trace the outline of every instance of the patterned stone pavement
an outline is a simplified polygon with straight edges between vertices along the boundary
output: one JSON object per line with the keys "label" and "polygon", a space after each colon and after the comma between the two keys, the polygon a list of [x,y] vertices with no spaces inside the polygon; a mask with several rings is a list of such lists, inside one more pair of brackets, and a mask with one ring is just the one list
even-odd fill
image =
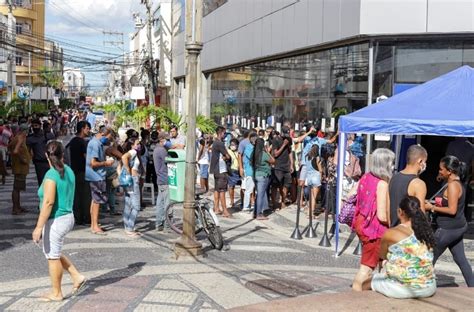
{"label": "patterned stone pavement", "polygon": [[[341,247],[344,251],[339,257],[334,257],[334,248],[318,247],[322,232],[322,225],[317,226],[318,239],[289,240],[296,209],[292,208],[271,216],[271,220],[264,222],[252,220],[250,214],[236,213],[233,219],[223,219],[221,224],[227,244],[224,252],[213,250],[203,236],[198,237],[203,244],[204,255],[195,259],[183,258],[175,259],[172,242],[178,237],[173,233],[159,233],[154,230],[154,209],[150,206],[140,212],[137,227],[145,235],[139,239],[130,239],[123,234],[121,217],[105,215],[101,218],[102,225],[109,230],[107,236],[92,235],[86,227],[78,226],[67,236],[64,251],[88,279],[87,286],[80,295],[55,303],[40,303],[37,298],[48,290],[49,282],[46,262],[40,249],[31,243],[31,232],[36,222],[38,201],[36,194],[37,187],[33,169],[27,180],[27,191],[22,197],[23,206],[30,211],[22,216],[10,216],[12,178],[8,177],[6,185],[0,187],[0,260],[3,270],[0,280],[0,311],[217,311],[284,298],[313,294],[336,293],[349,291],[351,280],[358,266],[358,257],[351,254],[356,244],[348,236],[347,229],[343,229]],[[464,281],[448,253],[437,265],[438,283],[442,285],[463,285]],[[63,281],[63,293],[68,294],[72,287],[69,277],[65,275]],[[474,257],[472,241],[467,240],[468,255],[472,262]]]}

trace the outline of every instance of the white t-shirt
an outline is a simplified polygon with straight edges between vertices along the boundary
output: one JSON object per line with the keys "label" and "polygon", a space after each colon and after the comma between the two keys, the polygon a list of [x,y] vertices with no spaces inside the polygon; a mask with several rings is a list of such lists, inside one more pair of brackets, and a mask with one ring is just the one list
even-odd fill
{"label": "white t-shirt", "polygon": [[227,172],[227,168],[226,163],[223,158],[221,154],[219,157],[219,173],[225,173]]}
{"label": "white t-shirt", "polygon": [[132,164],[131,167],[131,169],[136,171],[139,172],[140,164],[139,158],[135,156],[137,156],[137,151],[135,149],[131,149],[129,152],[131,156],[131,160],[130,158]]}

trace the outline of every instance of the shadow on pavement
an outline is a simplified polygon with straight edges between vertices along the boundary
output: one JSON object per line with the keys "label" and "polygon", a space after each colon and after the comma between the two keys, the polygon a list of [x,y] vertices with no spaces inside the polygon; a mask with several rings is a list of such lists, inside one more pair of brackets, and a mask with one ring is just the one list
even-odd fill
{"label": "shadow on pavement", "polygon": [[146,264],[146,262],[135,262],[137,263],[130,264],[125,268],[118,269],[114,270],[102,275],[89,279],[84,290],[77,296],[79,297],[86,296],[92,294],[97,294],[96,288],[113,284],[130,277],[136,274],[141,271]]}

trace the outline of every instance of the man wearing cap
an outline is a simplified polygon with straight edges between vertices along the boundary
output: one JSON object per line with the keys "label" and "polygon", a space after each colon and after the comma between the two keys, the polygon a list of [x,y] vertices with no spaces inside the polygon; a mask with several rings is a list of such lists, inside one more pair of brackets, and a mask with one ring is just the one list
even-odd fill
{"label": "man wearing cap", "polygon": [[14,179],[12,195],[12,200],[13,204],[12,213],[13,215],[17,215],[27,211],[20,207],[20,192],[26,190],[26,177],[29,171],[29,164],[31,160],[31,157],[26,144],[27,135],[28,129],[28,125],[25,123],[21,123],[19,131],[10,142],[8,146],[12,159],[12,172],[14,175]]}
{"label": "man wearing cap", "polygon": [[54,135],[50,132],[45,132],[41,129],[42,125],[41,121],[38,119],[34,119],[31,123],[33,133],[28,136],[26,140],[26,144],[28,147],[33,157],[33,162],[35,166],[35,171],[37,176],[38,186],[40,186],[46,173],[50,168],[48,161],[46,157],[46,145],[49,140],[55,139]]}
{"label": "man wearing cap", "polygon": [[165,214],[166,209],[169,204],[168,170],[166,162],[166,158],[168,154],[167,149],[171,148],[172,143],[169,140],[170,138],[167,132],[160,132],[158,136],[158,143],[155,148],[153,154],[153,158],[155,170],[157,178],[156,180],[158,187],[158,191],[156,205],[156,231],[163,231],[165,226]]}

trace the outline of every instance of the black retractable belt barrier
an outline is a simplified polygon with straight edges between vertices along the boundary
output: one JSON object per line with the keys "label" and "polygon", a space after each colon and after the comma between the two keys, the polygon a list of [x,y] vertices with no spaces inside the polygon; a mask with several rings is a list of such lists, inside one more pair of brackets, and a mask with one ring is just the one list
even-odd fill
{"label": "black retractable belt barrier", "polygon": [[317,236],[317,235],[313,227],[313,209],[311,197],[311,191],[310,189],[309,204],[309,219],[308,226],[304,229],[303,233],[305,233],[305,237],[310,238],[316,238]]}
{"label": "black retractable belt barrier", "polygon": [[360,238],[356,247],[353,252],[354,255],[361,255],[362,253],[362,244],[360,240]]}
{"label": "black retractable belt barrier", "polygon": [[299,221],[301,202],[301,188],[299,185],[297,188],[297,211],[295,228],[293,232],[290,237],[290,238],[298,240],[300,240],[302,239],[302,235],[299,229]]}
{"label": "black retractable belt barrier", "polygon": [[331,247],[331,244],[328,235],[328,231],[327,226],[328,228],[329,208],[329,183],[326,184],[325,199],[325,210],[324,208],[325,214],[324,229],[324,233],[322,238],[319,244],[319,246],[327,247]]}

